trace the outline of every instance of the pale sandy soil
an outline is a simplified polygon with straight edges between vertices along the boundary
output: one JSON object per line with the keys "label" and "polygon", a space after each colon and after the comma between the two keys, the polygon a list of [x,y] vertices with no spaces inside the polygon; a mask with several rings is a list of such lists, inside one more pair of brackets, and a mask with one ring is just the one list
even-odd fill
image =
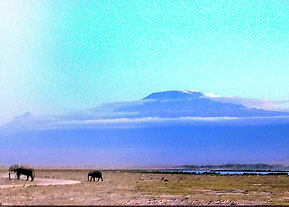
{"label": "pale sandy soil", "polygon": [[5,205],[240,205],[285,204],[289,204],[289,176],[273,176],[269,177],[245,176],[212,176],[190,175],[174,175],[108,171],[103,171],[104,182],[87,182],[87,176],[88,170],[37,170],[35,182],[25,181],[25,176],[20,180],[14,179],[8,180],[7,175],[4,170],[0,171],[3,176],[0,179],[0,204]]}
{"label": "pale sandy soil", "polygon": [[26,176],[23,176],[20,181],[16,180],[13,178],[10,180],[6,178],[8,177],[7,173],[4,173],[0,174],[0,189],[9,188],[21,187],[36,186],[41,186],[60,185],[69,185],[81,183],[80,181],[72,180],[55,179],[41,178],[35,178],[34,181],[30,181],[30,177],[28,182],[27,180],[26,182]]}

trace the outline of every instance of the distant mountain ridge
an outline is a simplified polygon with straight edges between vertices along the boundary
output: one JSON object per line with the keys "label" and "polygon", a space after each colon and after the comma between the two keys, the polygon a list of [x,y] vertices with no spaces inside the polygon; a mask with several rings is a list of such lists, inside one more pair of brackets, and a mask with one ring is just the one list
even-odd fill
{"label": "distant mountain ridge", "polygon": [[185,118],[195,120],[206,118],[212,118],[212,120],[219,118],[221,119],[228,118],[259,118],[258,123],[261,123],[259,119],[267,118],[289,117],[289,112],[273,111],[248,107],[241,104],[219,101],[219,99],[214,99],[198,91],[187,90],[183,91],[173,90],[175,91],[168,91],[152,93],[141,100],[136,101],[105,104],[99,106],[91,109],[83,110],[60,115],[48,116],[35,116],[29,112],[27,112],[20,116],[15,117],[11,122],[0,126],[0,134],[1,132],[1,128],[22,127],[27,127],[32,129],[36,126],[46,125],[71,122],[75,125],[76,121],[105,122],[104,120],[109,120],[109,122],[116,121],[119,119],[125,120],[138,121],[142,122],[142,120],[151,121],[158,119],[159,120],[164,120],[167,118],[175,120]]}
{"label": "distant mountain ridge", "polygon": [[164,91],[150,94],[141,100],[126,102],[103,104],[94,108],[83,110],[76,110],[69,113],[49,116],[26,113],[13,119],[10,123],[0,126],[0,163],[12,164],[16,163],[55,164],[74,164],[78,163],[108,165],[131,164],[135,165],[166,164],[177,166],[188,164],[213,163],[219,164],[228,163],[269,163],[288,164],[289,152],[289,116],[288,112],[273,111],[249,107],[239,103],[237,98],[231,99],[227,96],[224,103],[221,97],[209,96],[197,91]]}

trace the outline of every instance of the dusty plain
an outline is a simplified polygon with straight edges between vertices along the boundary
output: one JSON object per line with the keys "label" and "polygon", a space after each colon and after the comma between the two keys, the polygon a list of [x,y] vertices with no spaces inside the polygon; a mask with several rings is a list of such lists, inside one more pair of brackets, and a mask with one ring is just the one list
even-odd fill
{"label": "dusty plain", "polygon": [[289,205],[289,175],[202,175],[180,174],[146,173],[140,171],[130,170],[102,170],[104,182],[88,182],[87,177],[88,170],[61,170],[57,169],[35,170],[36,177],[35,181],[25,181],[25,176],[20,180],[15,179],[9,180],[6,173],[8,169],[0,169],[0,205],[265,205]]}

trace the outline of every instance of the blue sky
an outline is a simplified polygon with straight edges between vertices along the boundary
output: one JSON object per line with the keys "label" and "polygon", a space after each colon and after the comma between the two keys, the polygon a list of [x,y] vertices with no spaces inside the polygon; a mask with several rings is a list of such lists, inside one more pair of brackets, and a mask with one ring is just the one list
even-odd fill
{"label": "blue sky", "polygon": [[41,0],[1,0],[0,5],[0,124],[19,114],[29,111],[33,113],[57,113],[69,110],[93,107],[104,102],[108,102],[138,100],[155,91],[193,89],[225,96],[238,96],[252,98],[265,98],[275,100],[288,100],[289,90],[289,2],[284,0],[208,1],[151,1],[121,1]]}

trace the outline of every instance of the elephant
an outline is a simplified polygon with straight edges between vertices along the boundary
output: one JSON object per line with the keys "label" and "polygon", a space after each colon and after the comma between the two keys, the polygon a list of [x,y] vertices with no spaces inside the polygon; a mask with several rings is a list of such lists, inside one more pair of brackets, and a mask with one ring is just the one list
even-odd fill
{"label": "elephant", "polygon": [[[95,178],[98,178],[97,182],[98,182],[100,178],[103,182],[102,173],[99,171],[91,171],[93,172],[89,172],[88,175],[88,181],[90,181],[91,182],[93,178],[93,181],[95,181]],[[89,178],[90,176],[90,180]]]}
{"label": "elephant", "polygon": [[20,175],[26,175],[27,177],[26,181],[28,181],[29,177],[31,177],[31,181],[33,181],[35,176],[35,173],[33,168],[29,165],[13,165],[9,168],[8,172],[9,176],[9,179],[11,179],[10,174],[11,172],[15,172],[17,175],[17,179],[20,179]]}

